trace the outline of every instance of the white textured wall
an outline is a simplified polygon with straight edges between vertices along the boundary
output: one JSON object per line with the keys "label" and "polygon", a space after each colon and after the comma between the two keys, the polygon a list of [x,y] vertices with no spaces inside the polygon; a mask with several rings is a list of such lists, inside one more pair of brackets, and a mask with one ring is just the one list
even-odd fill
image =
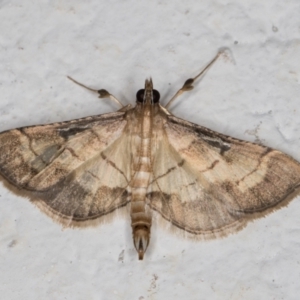
{"label": "white textured wall", "polygon": [[[188,77],[195,75],[216,53],[220,47],[229,47],[236,64],[219,60],[193,91],[181,97],[171,109],[175,115],[235,137],[252,141],[259,140],[267,145],[283,151],[300,160],[300,4],[299,0],[255,0],[151,1],[119,0],[107,1],[91,0],[87,1],[1,0],[0,5],[0,130],[29,125],[67,120],[116,110],[116,106],[108,100],[100,100],[93,94],[71,83],[65,76],[70,75],[94,88],[106,88],[126,103],[134,103],[136,91],[143,86],[146,77],[152,76],[155,87],[161,92],[162,102],[166,102]],[[153,227],[151,244],[143,261],[138,261],[132,242],[129,218],[116,220],[108,224],[83,230],[64,230],[36,208],[27,200],[12,194],[0,185],[0,297],[5,300],[24,299],[205,299],[213,300],[242,299],[300,299],[300,196],[284,209],[251,224],[241,232],[224,239],[206,242],[193,242],[185,240],[157,226]]]}

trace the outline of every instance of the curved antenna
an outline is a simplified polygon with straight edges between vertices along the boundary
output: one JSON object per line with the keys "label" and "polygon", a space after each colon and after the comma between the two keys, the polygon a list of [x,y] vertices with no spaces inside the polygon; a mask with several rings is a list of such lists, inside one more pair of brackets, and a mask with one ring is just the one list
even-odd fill
{"label": "curved antenna", "polygon": [[67,78],[76,84],[89,90],[93,92],[98,93],[100,99],[101,98],[108,98],[113,101],[114,101],[120,105],[121,107],[125,107],[124,106],[120,101],[107,91],[108,90],[102,89],[98,90],[90,88],[77,81],[69,76],[67,76]]}
{"label": "curved antenna", "polygon": [[213,64],[220,56],[225,51],[219,51],[212,61],[210,61],[206,67],[196,76],[193,78],[191,78],[187,79],[183,85],[170,100],[166,105],[165,108],[168,109],[168,108],[172,103],[175,99],[183,93],[191,90],[194,88],[193,84],[195,81],[197,79],[210,68]]}

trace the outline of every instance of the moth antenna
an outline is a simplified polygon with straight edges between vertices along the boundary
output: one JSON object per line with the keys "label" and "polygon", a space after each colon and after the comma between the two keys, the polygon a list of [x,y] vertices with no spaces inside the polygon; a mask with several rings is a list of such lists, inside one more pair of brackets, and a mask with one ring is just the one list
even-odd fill
{"label": "moth antenna", "polygon": [[98,94],[99,96],[99,98],[108,98],[113,101],[114,101],[119,104],[122,108],[123,107],[125,106],[115,97],[106,90],[105,89],[101,89],[99,90],[90,88],[79,82],[69,76],[67,76],[67,78],[76,84],[89,90]]}
{"label": "moth antenna", "polygon": [[183,85],[170,100],[165,107],[167,110],[170,105],[171,105],[173,101],[183,93],[191,90],[194,88],[193,84],[195,81],[197,79],[210,68],[213,64],[224,52],[224,50],[220,50],[217,54],[207,65],[200,73],[193,78],[191,78],[187,79]]}

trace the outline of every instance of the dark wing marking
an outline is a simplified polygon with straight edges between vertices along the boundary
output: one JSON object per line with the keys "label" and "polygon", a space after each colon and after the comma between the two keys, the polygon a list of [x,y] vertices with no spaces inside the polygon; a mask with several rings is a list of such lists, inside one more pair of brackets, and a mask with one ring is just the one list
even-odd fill
{"label": "dark wing marking", "polygon": [[285,204],[299,192],[300,178],[300,164],[292,158],[283,153],[260,145],[232,138],[175,117],[170,115],[164,129],[165,137],[161,139],[153,165],[153,185],[148,194],[149,205],[176,226],[188,232],[205,237],[213,237],[225,235],[243,227],[246,222],[254,218],[261,217]]}

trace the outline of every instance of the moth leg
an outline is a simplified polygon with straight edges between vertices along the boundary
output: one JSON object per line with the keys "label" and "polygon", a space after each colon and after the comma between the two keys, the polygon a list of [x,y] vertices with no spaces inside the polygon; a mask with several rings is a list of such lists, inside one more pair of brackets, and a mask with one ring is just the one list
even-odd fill
{"label": "moth leg", "polygon": [[114,101],[120,105],[123,109],[124,106],[119,100],[107,91],[108,90],[102,89],[98,90],[90,88],[86,86],[81,83],[80,83],[69,76],[67,76],[68,79],[72,81],[78,85],[83,87],[91,91],[98,93],[100,95],[97,97],[102,98],[108,98],[113,101]]}
{"label": "moth leg", "polygon": [[176,93],[167,104],[165,107],[167,109],[175,99],[183,93],[191,90],[194,88],[193,85],[194,81],[198,78],[204,73],[208,70],[224,51],[219,51],[217,54],[207,65],[198,75],[193,78],[190,78],[186,80],[182,87]]}

